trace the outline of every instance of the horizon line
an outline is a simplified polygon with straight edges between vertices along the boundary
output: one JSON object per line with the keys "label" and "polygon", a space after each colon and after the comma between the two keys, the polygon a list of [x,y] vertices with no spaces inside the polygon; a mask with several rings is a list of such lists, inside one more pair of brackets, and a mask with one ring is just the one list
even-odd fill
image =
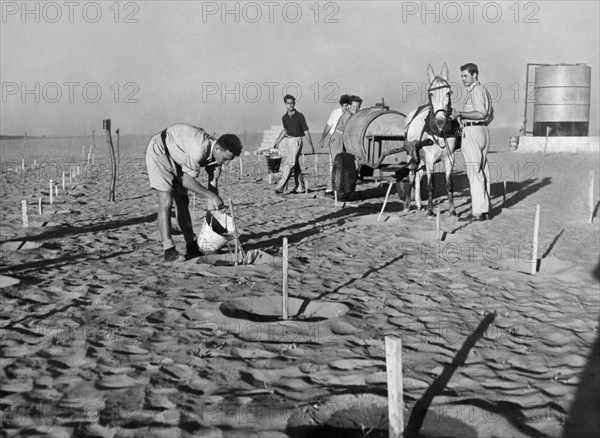
{"label": "horizon line", "polygon": [[[25,139],[32,138],[30,139],[41,138],[66,138],[87,137],[91,137],[93,134],[44,134],[28,135],[16,134],[18,135],[10,134],[6,134],[0,133],[0,139],[4,139],[8,137],[12,139]],[[119,134],[122,136],[151,136],[156,133],[130,133],[128,134]],[[261,131],[252,131],[232,132],[237,135],[246,133],[247,134],[263,134],[266,129]],[[515,127],[507,126],[500,126],[496,127],[487,127],[490,129],[514,129],[518,131],[520,129]],[[311,136],[314,135],[321,135],[315,131],[316,132],[311,132]],[[98,135],[101,136],[102,134],[101,130]],[[115,134],[113,131],[111,134]]]}

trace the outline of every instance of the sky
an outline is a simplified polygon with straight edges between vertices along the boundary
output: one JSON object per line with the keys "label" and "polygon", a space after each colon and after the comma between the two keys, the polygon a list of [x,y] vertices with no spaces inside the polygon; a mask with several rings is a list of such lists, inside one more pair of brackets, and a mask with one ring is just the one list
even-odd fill
{"label": "sky", "polygon": [[514,127],[516,132],[523,123],[526,63],[560,64],[583,63],[591,67],[591,93],[590,132],[599,131],[599,91],[600,1],[461,1],[453,2],[371,1],[299,2],[277,1],[239,2],[164,1],[88,1],[40,2],[1,1],[0,60],[2,99],[0,106],[0,131],[1,135],[86,135],[102,129],[102,120],[109,118],[122,134],[153,134],[174,123],[186,122],[219,134],[262,131],[280,123],[285,109],[282,96],[287,92],[297,96],[297,109],[305,115],[312,134],[320,134],[341,93],[356,94],[364,98],[363,109],[384,99],[387,105],[406,114],[426,101],[428,64],[438,73],[444,62],[449,66],[454,106],[461,110],[465,92],[460,79],[460,65],[472,61],[479,66],[481,82],[487,85],[495,105],[494,127]]}

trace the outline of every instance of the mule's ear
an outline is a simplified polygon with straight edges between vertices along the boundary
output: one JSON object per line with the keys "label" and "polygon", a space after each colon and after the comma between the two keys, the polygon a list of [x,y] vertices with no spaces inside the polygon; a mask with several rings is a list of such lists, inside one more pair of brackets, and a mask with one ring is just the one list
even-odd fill
{"label": "mule's ear", "polygon": [[428,78],[430,83],[433,82],[436,76],[433,69],[431,65],[428,65],[428,71],[427,69]]}
{"label": "mule's ear", "polygon": [[443,79],[447,81],[448,79],[448,68],[446,63],[444,63],[442,67],[440,75]]}

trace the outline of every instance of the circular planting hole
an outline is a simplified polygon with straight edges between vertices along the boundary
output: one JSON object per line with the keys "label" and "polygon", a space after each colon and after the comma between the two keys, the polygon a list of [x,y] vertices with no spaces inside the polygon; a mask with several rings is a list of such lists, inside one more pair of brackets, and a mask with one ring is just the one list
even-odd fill
{"label": "circular planting hole", "polygon": [[[388,402],[386,397],[373,394],[345,394],[338,396],[334,396],[322,404],[307,406],[299,409],[289,418],[286,433],[292,438],[379,438],[388,437]],[[403,436],[409,438],[456,437],[469,438],[478,438],[477,430],[459,419],[437,412],[430,408],[418,432],[414,433],[406,431]],[[406,411],[405,413],[405,425],[408,420]]]}
{"label": "circular planting hole", "polygon": [[[227,317],[250,320],[256,322],[272,322],[282,320],[282,296],[271,296],[269,297],[256,297],[239,299],[223,302],[220,307],[221,312]],[[349,307],[342,303],[327,301],[312,301],[308,299],[290,298],[288,300],[288,314],[290,320],[300,320],[310,322],[320,321],[340,317],[348,312]]]}

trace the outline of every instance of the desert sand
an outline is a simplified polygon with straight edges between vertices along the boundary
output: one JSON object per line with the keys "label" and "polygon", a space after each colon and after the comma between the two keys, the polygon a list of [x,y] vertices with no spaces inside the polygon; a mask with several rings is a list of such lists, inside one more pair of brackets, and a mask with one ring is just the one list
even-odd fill
{"label": "desert sand", "polygon": [[[108,202],[109,173],[83,169],[49,206],[48,175],[35,168],[18,172],[3,165],[1,235],[1,403],[3,436],[100,437],[218,437],[387,436],[387,396],[384,335],[398,335],[403,341],[404,417],[408,429],[423,436],[489,437],[598,436],[600,415],[598,382],[599,248],[598,216],[589,224],[588,173],[595,170],[594,209],[598,199],[598,154],[526,154],[509,152],[507,145],[495,145],[488,158],[492,164],[492,221],[466,223],[448,215],[442,167],[436,167],[435,207],[440,209],[441,240],[436,240],[435,219],[414,208],[405,214],[394,188],[380,222],[376,222],[391,175],[358,184],[359,200],[336,205],[323,195],[328,168],[322,157],[317,178],[312,156],[306,156],[303,167],[311,189],[308,195],[276,196],[267,181],[263,157],[245,156],[242,175],[234,160],[221,183],[222,198],[233,200],[243,249],[262,251],[255,264],[233,267],[227,250],[215,256],[164,263],[156,223],[157,198],[148,185],[143,162],[124,157],[115,202]],[[281,322],[282,237],[289,239],[289,270],[290,320]],[[456,210],[464,217],[469,210],[468,184],[460,152],[454,173]],[[539,273],[531,275],[531,247],[535,206],[541,209],[539,237]],[[198,198],[193,211],[198,231],[203,221],[205,202]],[[21,202],[28,200],[29,228],[22,226]],[[182,235],[174,235],[180,253],[185,249]],[[38,215],[38,197],[43,197],[43,215]],[[507,182],[506,206],[503,202],[503,181]]]}

